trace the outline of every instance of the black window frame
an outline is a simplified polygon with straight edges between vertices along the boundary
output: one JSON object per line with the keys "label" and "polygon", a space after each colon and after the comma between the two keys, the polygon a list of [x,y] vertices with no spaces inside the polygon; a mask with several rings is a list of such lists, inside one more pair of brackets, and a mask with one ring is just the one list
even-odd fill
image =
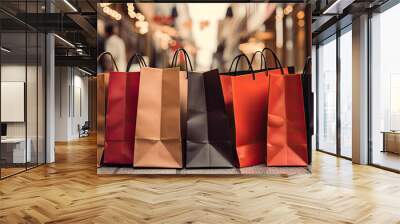
{"label": "black window frame", "polygon": [[[316,151],[322,152],[331,155],[346,159],[347,160],[352,160],[352,158],[342,155],[341,151],[341,126],[340,109],[341,97],[340,84],[341,78],[340,55],[340,37],[344,34],[352,31],[352,16],[348,15],[339,20],[325,31],[321,33],[322,38],[319,38],[316,42],[316,106]],[[320,66],[318,62],[319,58],[319,49],[320,45],[325,44],[331,41],[336,41],[336,80],[336,149],[335,153],[330,152],[323,149],[319,147],[319,100],[319,87],[320,83],[319,78],[319,66]]]}
{"label": "black window frame", "polygon": [[[47,122],[47,113],[46,115],[47,102],[46,98],[47,94],[47,84],[46,80],[47,74],[47,33],[39,30],[27,24],[21,24],[24,26],[24,30],[14,31],[16,32],[10,32],[2,30],[2,24],[0,21],[0,46],[2,46],[2,33],[20,33],[21,35],[25,35],[25,59],[25,82],[24,93],[25,97],[24,107],[25,151],[25,164],[24,169],[3,177],[3,169],[0,165],[0,180],[2,180],[38,167],[47,163],[47,130],[46,128]],[[36,139],[36,161],[28,165],[27,158],[28,136],[27,97],[27,92],[28,60],[28,34],[33,34],[36,38],[36,72],[36,122],[36,136],[32,137]],[[44,97],[42,100],[44,112],[44,117],[39,118],[39,70],[38,67],[42,64],[42,79],[44,91],[43,93]],[[43,143],[42,147],[43,157],[43,161],[39,163],[39,119],[43,122]],[[27,15],[27,11],[28,3],[32,3],[36,4],[36,12],[39,13],[39,3],[46,3],[48,0],[19,0],[20,4],[25,4],[25,15]],[[0,52],[0,83],[1,81],[2,55]],[[8,14],[7,10],[2,8],[2,3],[0,3],[0,7],[1,13],[5,13]],[[39,41],[42,40],[42,49],[39,51]],[[38,63],[41,56],[43,64]],[[0,159],[2,150],[0,145]],[[41,39],[39,38],[40,34],[43,34]],[[44,55],[39,55],[41,51]],[[2,123],[0,114],[0,124]],[[7,4],[7,1],[2,2]],[[48,10],[46,6],[46,12]],[[1,109],[1,103],[0,105],[0,111]],[[0,104],[1,102],[1,97],[0,98]],[[1,96],[1,90],[0,95]]]}

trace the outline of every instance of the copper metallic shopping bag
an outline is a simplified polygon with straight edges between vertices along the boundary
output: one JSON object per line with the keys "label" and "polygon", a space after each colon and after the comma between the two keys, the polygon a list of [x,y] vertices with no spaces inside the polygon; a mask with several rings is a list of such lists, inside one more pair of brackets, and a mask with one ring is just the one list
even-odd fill
{"label": "copper metallic shopping bag", "polygon": [[182,168],[182,162],[181,132],[180,123],[180,87],[179,68],[172,68],[162,69],[145,67],[140,69],[141,77],[140,82],[136,125],[135,142],[135,154],[133,163],[134,167],[148,167],[171,168]]}
{"label": "copper metallic shopping bag", "polygon": [[[234,165],[234,154],[230,129],[229,119],[225,108],[221,85],[220,83],[218,70],[213,70],[205,72],[193,72],[189,55],[183,48],[178,50],[184,53],[186,65],[186,70],[190,69],[187,73],[188,83],[187,106],[187,124],[186,147],[184,151],[186,155],[185,160],[187,168],[231,167]],[[177,62],[174,60],[173,65]]]}
{"label": "copper metallic shopping bag", "polygon": [[267,166],[307,166],[308,162],[307,139],[307,134],[306,119],[304,107],[304,100],[302,84],[302,74],[272,74],[270,77],[270,87],[268,103],[267,143],[267,149],[266,160]]}
{"label": "copper metallic shopping bag", "polygon": [[[104,147],[104,163],[109,164],[130,165],[133,163],[134,149],[134,138],[136,125],[136,121],[138,98],[140,76],[140,72],[112,72],[111,71],[109,79],[108,102],[106,120],[105,149]],[[135,54],[131,59],[128,66],[127,71],[129,71],[130,65],[132,64],[133,58],[141,56]],[[141,60],[138,65],[142,65]]]}

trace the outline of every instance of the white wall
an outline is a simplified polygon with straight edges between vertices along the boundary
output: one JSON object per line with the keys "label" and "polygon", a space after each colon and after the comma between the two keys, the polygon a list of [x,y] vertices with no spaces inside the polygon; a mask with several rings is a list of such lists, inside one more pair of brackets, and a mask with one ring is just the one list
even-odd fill
{"label": "white wall", "polygon": [[[36,75],[36,67],[31,66],[25,67],[25,64],[21,65],[22,64],[5,64],[1,66],[1,81],[7,82],[8,81],[26,82],[25,78],[26,74],[26,70],[27,68],[28,74],[35,72]],[[7,136],[10,137],[25,137],[25,130],[26,122],[7,122]],[[34,93],[29,93],[28,91],[27,96],[30,97],[36,97],[36,92]],[[34,120],[29,116],[32,114],[28,114],[28,121]],[[7,110],[7,108],[1,108],[1,110]],[[29,134],[28,132],[28,136],[28,137],[32,137]],[[26,99],[30,102],[32,100]],[[30,124],[29,127],[31,126]]]}
{"label": "white wall", "polygon": [[69,97],[68,92],[69,94],[70,74],[70,69],[66,67],[56,67],[55,70],[55,141],[67,141],[69,138],[69,126],[68,122],[69,118]]}
{"label": "white wall", "polygon": [[[30,140],[32,153],[32,161],[36,162],[37,157],[39,159],[38,163],[44,163],[45,155],[44,157],[45,143],[45,116],[44,109],[45,111],[44,102],[45,98],[44,93],[45,93],[44,86],[44,74],[41,66],[31,65],[25,66],[25,64],[12,63],[8,64],[3,64],[1,67],[1,82],[22,82],[26,83],[26,106],[24,105],[21,112],[26,112],[26,120],[22,122],[7,122],[7,137],[12,138],[24,138],[25,136]],[[7,110],[13,110],[9,107],[2,107],[1,110]],[[24,89],[20,93],[24,94]]]}
{"label": "white wall", "polygon": [[55,141],[70,141],[79,137],[78,128],[78,124],[83,125],[88,119],[88,78],[83,76],[84,74],[75,68],[67,67],[56,67],[56,80],[55,87],[56,85],[55,98]]}

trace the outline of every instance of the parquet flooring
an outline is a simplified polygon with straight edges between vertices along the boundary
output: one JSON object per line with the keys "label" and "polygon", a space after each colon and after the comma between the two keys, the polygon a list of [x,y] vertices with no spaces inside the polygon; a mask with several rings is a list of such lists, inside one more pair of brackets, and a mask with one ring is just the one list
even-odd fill
{"label": "parquet flooring", "polygon": [[0,223],[175,223],[375,223],[400,223],[400,175],[368,166],[352,165],[350,161],[340,159],[321,153],[314,153],[313,174],[289,176],[172,176],[96,176],[96,149],[94,137],[66,144],[57,144],[57,163],[40,167],[7,179],[0,181]]}
{"label": "parquet flooring", "polygon": [[1,173],[2,177],[6,177],[20,172],[25,171],[25,167],[21,167],[13,168],[15,167],[9,168],[10,167],[4,168],[5,167],[1,168]]}

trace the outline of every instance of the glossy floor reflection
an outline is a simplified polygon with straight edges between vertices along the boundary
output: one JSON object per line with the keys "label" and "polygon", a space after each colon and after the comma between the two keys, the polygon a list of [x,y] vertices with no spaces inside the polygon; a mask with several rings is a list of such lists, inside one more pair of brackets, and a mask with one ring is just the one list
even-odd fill
{"label": "glossy floor reflection", "polygon": [[391,169],[399,170],[400,172],[400,155],[395,153],[389,152],[383,152],[376,150],[373,155],[373,164],[379,165],[380,166],[387,167]]}

